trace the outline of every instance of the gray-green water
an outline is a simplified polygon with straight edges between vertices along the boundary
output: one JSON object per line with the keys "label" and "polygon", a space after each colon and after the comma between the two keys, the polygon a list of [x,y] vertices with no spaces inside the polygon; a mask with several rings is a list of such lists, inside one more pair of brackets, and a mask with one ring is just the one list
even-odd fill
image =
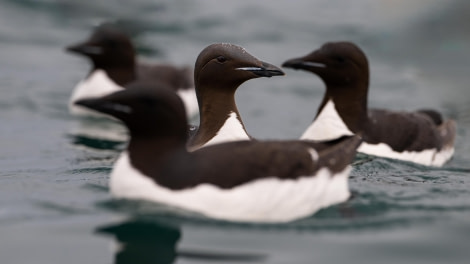
{"label": "gray-green water", "polygon": [[[384,0],[220,1],[163,1],[1,0],[0,5],[0,246],[0,263],[262,263],[468,263],[470,256],[470,91],[468,80],[470,4],[464,0],[425,0],[403,1]],[[63,47],[87,37],[93,24],[110,20],[118,20],[132,31],[141,56],[153,61],[166,61],[178,64],[193,64],[200,50],[212,42],[229,42],[241,45],[260,59],[279,65],[286,59],[307,53],[328,41],[349,40],[358,43],[368,55],[371,65],[370,106],[402,110],[432,107],[457,120],[459,126],[455,158],[440,170],[384,159],[359,156],[349,183],[355,197],[346,203],[326,209],[309,218],[283,225],[246,225],[213,221],[147,203],[112,201],[107,189],[108,173],[123,144],[119,141],[106,141],[88,136],[96,131],[124,130],[118,123],[73,118],[67,112],[67,101],[73,87],[89,70],[87,61],[65,53]],[[297,138],[313,118],[324,90],[322,83],[311,74],[286,70],[288,76],[248,81],[237,91],[237,102],[248,131],[257,138]],[[118,255],[116,240],[130,244]]]}

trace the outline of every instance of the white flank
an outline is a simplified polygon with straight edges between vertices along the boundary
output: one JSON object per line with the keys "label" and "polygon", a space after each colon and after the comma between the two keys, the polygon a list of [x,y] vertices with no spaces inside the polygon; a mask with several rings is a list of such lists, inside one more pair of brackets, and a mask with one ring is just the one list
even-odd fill
{"label": "white flank", "polygon": [[102,116],[104,115],[96,112],[74,104],[78,100],[90,98],[96,98],[104,96],[124,89],[124,88],[118,85],[108,77],[104,70],[95,70],[88,78],[78,83],[73,92],[69,101],[69,110],[72,114],[76,115],[85,116]]}
{"label": "white flank", "polygon": [[186,89],[178,89],[177,93],[180,97],[182,100],[184,104],[187,116],[190,119],[198,114],[199,110],[199,108],[196,94],[194,88],[188,88]]}
{"label": "white flank", "polygon": [[330,99],[323,108],[320,113],[313,122],[307,129],[301,137],[301,139],[314,140],[331,140],[336,139],[342,136],[346,136],[355,135],[348,128],[339,115],[335,108],[334,102]]}
{"label": "white flank", "polygon": [[349,196],[348,183],[347,179],[351,168],[349,166],[343,171],[334,175],[326,168],[321,169],[315,176],[307,176],[296,179],[283,180],[271,177],[244,184],[232,189],[221,189],[211,184],[202,184],[192,188],[176,191],[160,186],[148,177],[144,176],[131,166],[129,160],[127,152],[123,152],[116,163],[111,174],[110,187],[112,193],[116,198],[141,199],[161,203],[200,213],[209,217],[226,220],[247,222],[286,222],[309,216],[320,209],[346,200]]}
{"label": "white flank", "polygon": [[362,143],[359,148],[357,152],[394,159],[409,161],[428,166],[433,166],[440,167],[447,161],[451,158],[454,152],[454,148],[442,149],[441,151],[437,151],[437,149],[427,149],[419,152],[415,151],[411,151],[397,152],[391,149],[391,147],[383,143],[376,144],[372,144]]}
{"label": "white flank", "polygon": [[202,147],[225,142],[237,141],[242,140],[250,140],[250,138],[244,129],[242,125],[237,117],[236,113],[233,112],[229,114],[227,119],[223,125],[213,138],[206,142]]}

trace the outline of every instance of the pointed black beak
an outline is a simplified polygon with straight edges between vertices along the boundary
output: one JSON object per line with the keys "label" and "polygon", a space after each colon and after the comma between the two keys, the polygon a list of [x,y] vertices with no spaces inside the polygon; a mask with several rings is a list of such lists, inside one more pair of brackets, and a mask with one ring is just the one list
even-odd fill
{"label": "pointed black beak", "polygon": [[92,110],[113,116],[117,117],[121,114],[129,114],[132,112],[132,108],[126,105],[114,102],[109,101],[102,98],[93,98],[91,99],[84,99],[76,101],[75,104],[81,106],[88,108]]}
{"label": "pointed black beak", "polygon": [[289,68],[291,68],[295,70],[301,69],[306,70],[314,68],[326,68],[326,65],[322,63],[306,61],[301,58],[294,58],[296,59],[292,59],[288,60],[282,64],[282,67]]}
{"label": "pointed black beak", "polygon": [[74,104],[85,107],[89,109],[94,110],[99,112],[103,112],[103,100],[99,99],[100,98],[94,99],[94,98],[92,99],[82,99],[75,102]]}
{"label": "pointed black beak", "polygon": [[239,70],[249,71],[261,77],[262,77],[282,76],[286,74],[279,68],[273,65],[266,62],[262,62],[262,66],[260,67],[255,67],[257,66],[251,67],[242,67],[236,69]]}
{"label": "pointed black beak", "polygon": [[103,48],[86,42],[82,43],[81,43],[74,45],[73,45],[66,47],[66,50],[70,52],[76,53],[88,56],[94,56],[103,54]]}

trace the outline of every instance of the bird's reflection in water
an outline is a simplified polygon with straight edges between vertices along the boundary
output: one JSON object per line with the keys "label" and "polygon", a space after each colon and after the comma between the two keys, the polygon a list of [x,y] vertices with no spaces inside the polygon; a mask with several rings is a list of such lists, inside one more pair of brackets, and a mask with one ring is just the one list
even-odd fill
{"label": "bird's reflection in water", "polygon": [[158,264],[175,263],[178,258],[190,259],[200,261],[207,261],[220,263],[225,262],[261,262],[267,258],[264,254],[241,253],[226,253],[205,251],[184,249],[177,249],[177,245],[182,236],[181,230],[178,226],[174,226],[167,224],[138,220],[129,220],[129,221],[97,228],[97,232],[103,234],[110,234],[114,236],[118,245],[118,249],[115,255],[115,264],[148,264],[146,263]]}
{"label": "bird's reflection in water", "polygon": [[103,118],[95,118],[89,117],[87,118],[82,118],[71,124],[68,130],[67,135],[70,139],[71,144],[78,147],[84,147],[88,149],[103,150],[122,151],[128,139],[128,130],[119,122]]}
{"label": "bird's reflection in water", "polygon": [[113,140],[100,139],[83,135],[68,135],[72,144],[76,146],[83,146],[87,148],[99,150],[122,150],[125,144],[123,141]]}
{"label": "bird's reflection in water", "polygon": [[177,256],[176,250],[176,246],[181,236],[180,228],[153,222],[135,221],[129,221],[121,223],[98,228],[96,232],[114,235],[119,248],[115,254],[115,264],[134,263],[174,263]]}

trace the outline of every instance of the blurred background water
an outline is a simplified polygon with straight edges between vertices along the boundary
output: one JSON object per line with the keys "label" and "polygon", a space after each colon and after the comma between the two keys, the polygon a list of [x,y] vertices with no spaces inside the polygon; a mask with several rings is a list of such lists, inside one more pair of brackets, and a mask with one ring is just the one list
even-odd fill
{"label": "blurred background water", "polygon": [[[463,0],[423,0],[403,1],[381,0],[218,1],[214,0],[171,1],[139,0],[130,1],[36,0],[0,0],[0,234],[0,263],[348,263],[468,263],[470,238],[470,132],[469,44],[470,2]],[[106,21],[115,21],[132,33],[142,59],[192,65],[201,49],[214,42],[229,42],[240,45],[262,60],[279,65],[286,59],[308,53],[328,41],[347,40],[357,43],[368,55],[371,68],[370,106],[404,110],[432,107],[459,122],[455,158],[442,168],[430,168],[386,159],[358,156],[350,181],[354,198],[343,204],[326,209],[309,218],[282,225],[252,225],[214,221],[153,204],[112,200],[107,189],[108,175],[113,162],[123,147],[124,128],[118,123],[74,118],[67,113],[67,102],[73,87],[90,70],[87,60],[64,53],[64,46],[86,39],[94,26]],[[259,138],[297,138],[313,118],[325,90],[321,81],[311,74],[286,70],[287,76],[249,81],[240,87],[235,97],[249,134]],[[108,131],[118,131],[115,138],[103,140],[96,135]]]}

